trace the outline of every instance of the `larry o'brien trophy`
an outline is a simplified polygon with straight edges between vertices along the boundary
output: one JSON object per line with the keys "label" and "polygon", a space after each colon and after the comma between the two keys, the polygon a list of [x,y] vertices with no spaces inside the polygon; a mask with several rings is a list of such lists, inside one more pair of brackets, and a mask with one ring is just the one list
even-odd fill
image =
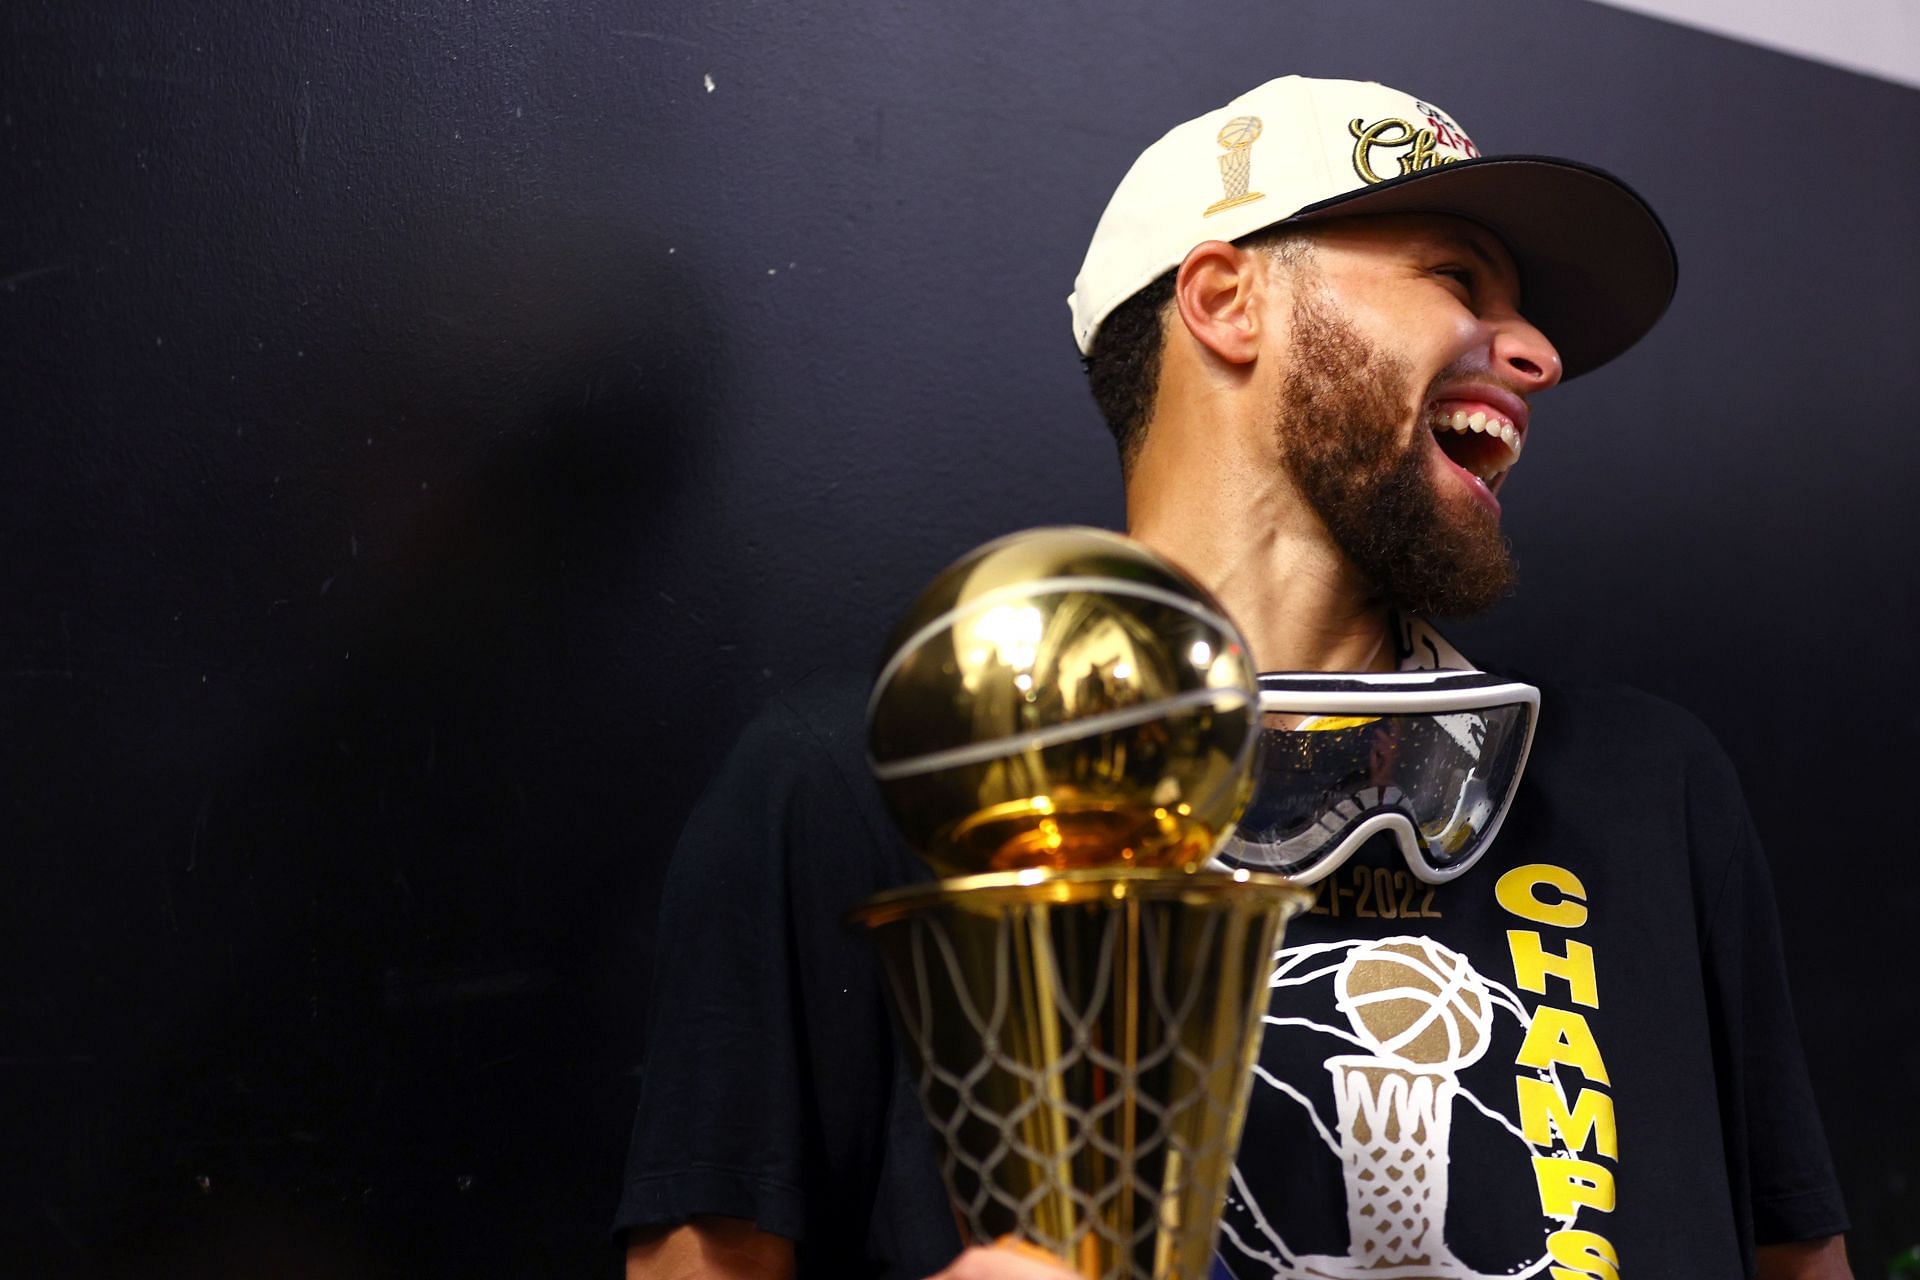
{"label": "larry o'brien trophy", "polygon": [[1236,629],[1204,590],[1138,543],[1094,529],[1041,529],[1000,539],[961,559],[924,591],[893,635],[868,708],[872,769],[905,836],[942,879],[877,895],[854,912],[878,943],[925,1111],[945,1146],[943,1173],[964,1233],[980,1244],[1012,1236],[1049,1252],[1087,1278],[1204,1278],[1243,1122],[1273,955],[1283,924],[1310,896],[1276,876],[1206,868],[1251,793],[1260,715],[1253,667]]}

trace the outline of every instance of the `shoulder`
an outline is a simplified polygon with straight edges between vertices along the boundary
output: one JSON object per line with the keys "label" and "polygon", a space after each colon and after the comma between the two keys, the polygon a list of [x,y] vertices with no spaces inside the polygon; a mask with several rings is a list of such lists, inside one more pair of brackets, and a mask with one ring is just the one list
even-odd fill
{"label": "shoulder", "polygon": [[870,771],[866,750],[865,711],[870,680],[864,673],[822,668],[769,698],[741,731],[729,756],[711,781],[682,834],[675,864],[696,865],[707,855],[734,860],[751,847],[760,865],[804,858],[810,877],[825,878],[837,867],[850,882],[883,884],[917,876],[918,864],[906,852]]}
{"label": "shoulder", "polygon": [[1673,702],[1631,686],[1616,683],[1534,679],[1524,675],[1541,689],[1541,705],[1535,750],[1593,760],[1604,757],[1613,768],[1629,774],[1653,771],[1668,777],[1738,788],[1732,763],[1716,736],[1693,712]]}
{"label": "shoulder", "polygon": [[1535,683],[1542,693],[1542,728],[1546,729],[1550,716],[1566,716],[1583,732],[1635,737],[1654,734],[1684,749],[1719,750],[1712,733],[1695,714],[1675,702],[1621,683],[1537,678],[1523,674],[1521,678]]}
{"label": "shoulder", "polygon": [[777,791],[794,782],[852,782],[866,779],[864,720],[866,680],[851,672],[821,669],[766,699],[741,729],[721,772],[764,790]]}
{"label": "shoulder", "polygon": [[1691,896],[1700,909],[1696,923],[1704,930],[1710,904],[1721,899],[1729,875],[1743,868],[1760,869],[1761,856],[1736,768],[1714,733],[1692,712],[1668,700],[1625,685],[1575,681],[1534,681],[1541,690],[1539,722],[1523,785],[1563,822],[1561,836],[1604,849],[1607,861],[1647,877],[1686,874]]}
{"label": "shoulder", "polygon": [[769,699],[748,729],[748,735],[758,733],[792,745],[838,767],[865,771],[865,715],[871,677],[844,669],[824,668],[815,670]]}

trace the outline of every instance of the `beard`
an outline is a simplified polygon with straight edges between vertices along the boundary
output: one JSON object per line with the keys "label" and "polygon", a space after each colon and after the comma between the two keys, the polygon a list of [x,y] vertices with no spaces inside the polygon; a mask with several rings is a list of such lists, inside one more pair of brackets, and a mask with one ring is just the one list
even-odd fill
{"label": "beard", "polygon": [[1418,426],[1406,446],[1400,444],[1414,376],[1408,363],[1375,347],[1308,287],[1296,292],[1293,313],[1293,358],[1275,414],[1275,431],[1283,463],[1296,486],[1348,559],[1371,582],[1375,597],[1397,610],[1427,615],[1465,616],[1480,613],[1511,591],[1517,571],[1495,515],[1477,501],[1439,491],[1427,456],[1428,432]]}

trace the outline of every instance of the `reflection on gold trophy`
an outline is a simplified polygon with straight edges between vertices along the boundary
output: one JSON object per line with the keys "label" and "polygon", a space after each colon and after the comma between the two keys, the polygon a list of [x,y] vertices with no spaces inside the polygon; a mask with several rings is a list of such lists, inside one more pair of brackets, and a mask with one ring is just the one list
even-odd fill
{"label": "reflection on gold trophy", "polygon": [[1093,529],[1042,529],[991,542],[951,567],[922,594],[893,636],[869,705],[870,757],[894,818],[942,880],[877,895],[854,913],[878,941],[928,1118],[945,1143],[944,1176],[964,1231],[979,1243],[1013,1235],[1050,1252],[1088,1278],[1205,1277],[1245,1112],[1270,963],[1283,924],[1310,896],[1274,876],[1205,868],[1250,796],[1259,721],[1254,673],[1243,641],[1206,592],[1138,543]]}

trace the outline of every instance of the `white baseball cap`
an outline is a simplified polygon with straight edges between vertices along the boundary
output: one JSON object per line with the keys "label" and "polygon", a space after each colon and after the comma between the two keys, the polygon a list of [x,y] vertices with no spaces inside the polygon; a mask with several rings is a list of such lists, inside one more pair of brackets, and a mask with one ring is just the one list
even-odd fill
{"label": "white baseball cap", "polygon": [[1530,155],[1484,156],[1453,118],[1427,101],[1376,83],[1288,76],[1267,82],[1213,111],[1173,128],[1140,155],[1120,183],[1095,230],[1069,302],[1077,343],[1084,356],[1107,315],[1207,240],[1232,241],[1267,227],[1364,214],[1420,212],[1458,215],[1483,225],[1502,239],[1520,270],[1523,312],[1558,348],[1567,378],[1596,367],[1626,350],[1652,327],[1672,300],[1678,265],[1668,233],[1647,203],[1625,183],[1598,169],[1563,159]]}

